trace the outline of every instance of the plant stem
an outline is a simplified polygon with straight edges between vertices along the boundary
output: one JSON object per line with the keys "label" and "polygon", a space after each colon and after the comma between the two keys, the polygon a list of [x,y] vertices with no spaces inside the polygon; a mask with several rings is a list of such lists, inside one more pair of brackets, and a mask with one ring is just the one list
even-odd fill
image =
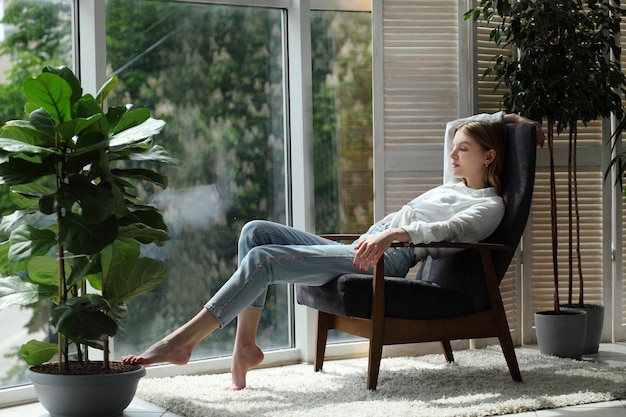
{"label": "plant stem", "polygon": [[[57,242],[57,256],[59,272],[58,282],[59,292],[59,303],[63,303],[67,301],[67,296],[68,292],[64,256],[64,249],[60,241],[59,237],[61,233],[61,221],[63,217],[62,207],[58,205],[56,210]],[[65,150],[63,150],[63,155],[60,160],[57,161],[55,168],[55,180],[56,194],[59,194],[63,177],[63,159],[65,155]],[[65,355],[62,355],[63,339],[62,335],[59,333],[58,347],[59,361],[59,368],[61,368],[62,357],[67,367],[69,367],[69,363],[68,348],[69,344],[66,339],[65,346]],[[60,150],[59,134],[55,134],[55,148]]]}
{"label": "plant stem", "polygon": [[551,208],[552,251],[553,266],[554,284],[554,310],[555,314],[559,314],[560,312],[558,267],[558,258],[557,250],[558,246],[557,227],[557,206],[555,174],[554,157],[554,148],[553,144],[554,138],[554,126],[555,122],[552,120],[548,120],[548,141],[550,165],[550,186]]}
{"label": "plant stem", "polygon": [[582,267],[582,259],[580,245],[580,217],[578,197],[577,168],[577,126],[574,127],[574,158],[573,162],[574,178],[574,194],[575,213],[576,227],[576,247],[577,263],[579,278],[579,305],[584,307],[584,283]]}
{"label": "plant stem", "polygon": [[568,245],[568,306],[572,307],[573,289],[573,204],[572,200],[575,192],[573,187],[574,179],[574,174],[573,170],[574,162],[573,160],[574,156],[574,144],[573,137],[575,126],[574,127],[575,122],[569,122],[568,149],[568,238],[569,236]]}
{"label": "plant stem", "polygon": [[103,346],[104,352],[103,350],[104,368],[106,369],[110,369],[109,345],[110,341],[109,342],[109,337],[105,335],[104,334],[102,338],[103,340]]}

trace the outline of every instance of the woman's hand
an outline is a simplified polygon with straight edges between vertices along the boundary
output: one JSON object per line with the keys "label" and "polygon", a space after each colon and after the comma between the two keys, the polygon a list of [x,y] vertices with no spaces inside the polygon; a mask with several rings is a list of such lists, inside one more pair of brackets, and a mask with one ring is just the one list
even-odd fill
{"label": "woman's hand", "polygon": [[404,229],[398,228],[391,229],[388,229],[380,233],[368,236],[360,241],[355,247],[356,252],[354,259],[354,266],[358,266],[361,271],[364,271],[374,267],[380,258],[391,245],[395,241],[409,241],[410,237]]}
{"label": "woman's hand", "polygon": [[537,145],[543,148],[545,140],[545,134],[541,126],[541,123],[521,116],[517,114],[511,113],[513,114],[504,114],[502,121],[506,123],[529,123],[534,125],[536,129],[536,133]]}

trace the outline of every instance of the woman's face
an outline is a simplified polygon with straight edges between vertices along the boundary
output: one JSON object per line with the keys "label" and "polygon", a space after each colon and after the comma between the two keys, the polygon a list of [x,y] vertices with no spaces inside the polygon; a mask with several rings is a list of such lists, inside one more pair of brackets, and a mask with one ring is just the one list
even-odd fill
{"label": "woman's face", "polygon": [[494,161],[495,153],[495,149],[485,150],[478,144],[474,138],[467,133],[465,129],[459,129],[456,133],[453,140],[453,149],[449,155],[452,161],[452,169],[454,177],[466,180],[468,187],[478,189],[488,186],[485,180],[485,172],[487,165]]}

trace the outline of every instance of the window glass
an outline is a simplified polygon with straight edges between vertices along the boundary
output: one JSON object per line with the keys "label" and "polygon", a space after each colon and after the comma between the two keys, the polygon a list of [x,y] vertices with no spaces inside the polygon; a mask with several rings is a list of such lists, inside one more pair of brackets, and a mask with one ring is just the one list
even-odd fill
{"label": "window glass", "polygon": [[[120,83],[110,96],[109,105],[120,105],[131,102],[150,109],[154,117],[165,120],[167,124],[157,140],[184,163],[184,167],[169,170],[169,187],[165,190],[145,190],[148,199],[164,210],[171,237],[165,248],[145,247],[152,255],[165,258],[169,266],[169,277],[162,286],[129,302],[129,317],[123,323],[123,334],[115,338],[115,357],[139,352],[192,317],[230,276],[237,266],[237,240],[241,227],[250,219],[264,219],[284,223],[286,219],[285,174],[285,136],[283,100],[283,11],[274,9],[142,0],[106,0],[107,55],[109,71],[119,77]],[[265,350],[292,346],[287,286],[275,286],[270,290],[258,334],[259,345]],[[232,324],[205,339],[195,350],[192,359],[231,355],[236,325]]]}
{"label": "window glass", "polygon": [[[0,90],[0,125],[11,119],[23,119],[25,98],[21,89],[23,80],[30,76],[36,76],[45,65],[72,66],[71,21],[71,0],[14,0],[0,2]],[[47,312],[50,308],[49,304],[41,303],[27,308],[13,307],[0,311],[0,321],[3,335],[0,339],[0,388],[29,382],[24,376],[26,365],[16,354],[21,345],[31,339],[41,339],[46,337]],[[11,214],[15,209],[9,198],[8,187],[2,185],[0,189],[0,215]],[[7,239],[3,234],[0,240]]]}
{"label": "window glass", "polygon": [[373,221],[372,68],[371,41],[371,13],[362,12],[315,11],[311,14],[313,86],[315,198],[316,233],[363,233]]}
{"label": "window glass", "polygon": [[[315,216],[317,233],[363,233],[373,221],[373,157],[372,96],[371,14],[364,12],[350,12],[318,11],[311,14],[313,84]],[[358,339],[344,333],[331,331],[328,339],[332,342],[342,342]]]}

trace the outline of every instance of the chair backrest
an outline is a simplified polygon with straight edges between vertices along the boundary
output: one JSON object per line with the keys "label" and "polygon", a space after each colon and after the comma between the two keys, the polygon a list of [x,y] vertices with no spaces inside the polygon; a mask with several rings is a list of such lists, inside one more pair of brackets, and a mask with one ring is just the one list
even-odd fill
{"label": "chair backrest", "polygon": [[[508,147],[503,177],[507,201],[504,217],[496,230],[486,241],[492,243],[506,244],[512,247],[512,251],[499,251],[493,253],[493,259],[499,283],[504,276],[520,240],[528,218],[532,199],[535,175],[536,153],[536,128],[530,124],[508,124],[507,129],[507,137]],[[487,307],[487,299],[480,257],[473,251],[467,250],[437,258],[428,257],[423,263],[417,274],[417,279],[434,283],[443,288],[460,292],[473,297],[477,310]]]}

